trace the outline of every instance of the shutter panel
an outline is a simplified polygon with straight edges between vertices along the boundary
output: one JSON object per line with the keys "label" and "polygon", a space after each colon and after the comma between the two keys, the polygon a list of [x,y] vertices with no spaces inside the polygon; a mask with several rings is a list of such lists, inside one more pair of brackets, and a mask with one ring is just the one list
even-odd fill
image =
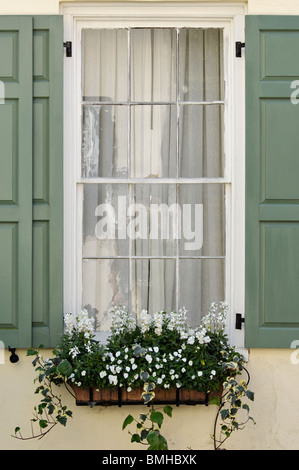
{"label": "shutter panel", "polygon": [[57,346],[58,335],[62,332],[63,294],[63,157],[63,32],[61,16],[34,16],[33,21],[33,291],[33,304],[32,308],[33,328],[33,345]]}
{"label": "shutter panel", "polygon": [[0,160],[1,164],[0,185],[0,339],[6,347],[23,347],[38,346],[41,342],[46,346],[55,346],[62,327],[62,124],[62,17],[1,16],[0,21],[0,76],[4,97],[0,102]]}
{"label": "shutter panel", "polygon": [[256,347],[289,348],[292,341],[299,338],[299,164],[299,148],[298,144],[299,122],[299,107],[291,103],[292,81],[299,79],[299,18],[286,16],[247,16],[246,21],[246,217],[246,285],[245,298],[246,308],[245,335],[247,347]]}
{"label": "shutter panel", "polygon": [[0,160],[1,164],[0,179],[0,311],[0,321],[1,329],[0,338],[6,346],[29,345],[31,341],[32,306],[31,293],[32,286],[30,273],[32,269],[32,250],[31,246],[32,228],[32,116],[32,17],[0,17],[0,79],[3,84],[4,98],[0,105]]}

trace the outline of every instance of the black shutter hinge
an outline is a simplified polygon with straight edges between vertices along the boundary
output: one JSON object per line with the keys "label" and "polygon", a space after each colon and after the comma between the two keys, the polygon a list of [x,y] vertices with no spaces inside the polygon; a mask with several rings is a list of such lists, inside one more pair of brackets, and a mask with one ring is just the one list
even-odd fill
{"label": "black shutter hinge", "polygon": [[64,42],[63,45],[66,49],[66,57],[72,57],[72,42],[70,41],[66,41],[68,42]]}
{"label": "black shutter hinge", "polygon": [[8,345],[8,349],[11,354],[10,358],[10,362],[14,363],[18,362],[19,358],[17,354],[15,353],[16,349],[17,348],[12,348],[9,346]]}
{"label": "black shutter hinge", "polygon": [[236,57],[242,57],[242,48],[245,48],[245,42],[243,43],[239,41],[235,43],[235,51]]}
{"label": "black shutter hinge", "polygon": [[236,313],[235,329],[241,330],[242,328],[242,323],[245,323],[245,318],[241,316],[243,315],[239,313]]}

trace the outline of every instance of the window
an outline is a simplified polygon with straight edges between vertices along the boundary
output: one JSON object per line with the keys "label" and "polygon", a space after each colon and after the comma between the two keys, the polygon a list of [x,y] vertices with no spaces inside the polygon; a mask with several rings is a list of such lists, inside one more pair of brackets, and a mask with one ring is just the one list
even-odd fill
{"label": "window", "polygon": [[77,234],[73,246],[75,275],[67,254],[67,273],[71,274],[69,293],[76,292],[76,309],[85,308],[97,318],[97,331],[108,331],[110,324],[110,310],[114,305],[123,304],[138,315],[143,308],[153,313],[164,308],[170,311],[186,306],[190,323],[197,324],[213,300],[231,300],[232,278],[232,219],[234,215],[231,195],[235,190],[231,171],[234,158],[231,139],[232,95],[228,46],[231,42],[231,19],[197,21],[182,19],[171,21],[147,22],[145,13],[142,20],[132,19],[129,9],[121,19],[112,8],[117,19],[87,21],[82,13],[71,17],[70,26],[75,17],[76,56],[72,74],[74,87],[66,94],[75,96],[75,124],[77,137],[73,146],[76,157],[75,169],[70,164],[68,179],[74,216],[69,221]]}

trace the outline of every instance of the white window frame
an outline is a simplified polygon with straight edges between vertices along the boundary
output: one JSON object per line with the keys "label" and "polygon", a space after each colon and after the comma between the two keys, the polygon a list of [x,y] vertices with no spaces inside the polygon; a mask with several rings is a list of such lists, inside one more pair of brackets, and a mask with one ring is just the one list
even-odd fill
{"label": "white window frame", "polygon": [[226,165],[223,182],[230,183],[227,193],[229,211],[227,219],[226,235],[228,240],[226,244],[226,298],[230,307],[230,315],[228,325],[228,333],[231,343],[239,349],[244,348],[244,330],[235,330],[235,317],[237,312],[244,315],[245,221],[245,74],[244,54],[241,58],[235,58],[235,41],[244,42],[244,26],[246,10],[244,3],[148,3],[123,3],[61,4],[61,13],[64,18],[64,41],[72,41],[72,58],[65,57],[64,62],[64,312],[78,312],[81,308],[82,283],[81,278],[81,230],[80,223],[82,216],[78,198],[82,197],[83,184],[80,184],[81,172],[81,113],[80,108],[81,98],[80,94],[81,66],[81,31],[83,27],[102,28],[116,28],[141,26],[160,27],[222,27],[224,32],[225,108],[225,143]]}

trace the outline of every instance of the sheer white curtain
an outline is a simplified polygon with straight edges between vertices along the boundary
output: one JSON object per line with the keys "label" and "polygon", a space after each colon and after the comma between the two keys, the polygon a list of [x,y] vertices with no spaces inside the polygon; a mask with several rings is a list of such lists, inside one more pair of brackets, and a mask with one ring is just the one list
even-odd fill
{"label": "sheer white curtain", "polygon": [[[137,314],[144,308],[152,312],[165,308],[169,311],[185,305],[192,321],[195,325],[212,300],[224,298],[224,259],[208,259],[200,257],[224,256],[224,228],[225,224],[224,201],[224,187],[220,184],[179,184],[125,184],[125,178],[194,178],[223,176],[223,124],[221,104],[202,104],[223,99],[222,54],[222,35],[219,29],[147,29],[84,30],[82,38],[82,98],[82,177],[113,177],[124,180],[122,184],[85,184],[83,210],[83,306],[96,311],[100,330],[109,329],[109,311],[111,306],[120,303],[131,306]],[[164,204],[168,208],[173,204],[189,204],[192,210],[196,204],[203,204],[203,246],[195,250],[185,250],[184,227],[180,226],[182,238],[178,241],[172,237],[161,239],[151,238],[151,218],[146,219],[147,234],[139,233],[140,237],[119,238],[120,220],[116,226],[115,239],[98,239],[95,227],[100,218],[95,215],[98,204],[109,203],[118,215],[119,195],[128,203],[121,211],[133,203],[149,209],[152,204]],[[139,232],[138,217],[142,215],[135,212],[135,218],[121,219],[123,224],[133,223]],[[157,259],[132,259],[130,255],[137,257],[153,256]],[[191,212],[190,229],[194,228],[194,213]],[[160,256],[174,257],[166,259]],[[117,256],[122,258],[108,259]]]}

